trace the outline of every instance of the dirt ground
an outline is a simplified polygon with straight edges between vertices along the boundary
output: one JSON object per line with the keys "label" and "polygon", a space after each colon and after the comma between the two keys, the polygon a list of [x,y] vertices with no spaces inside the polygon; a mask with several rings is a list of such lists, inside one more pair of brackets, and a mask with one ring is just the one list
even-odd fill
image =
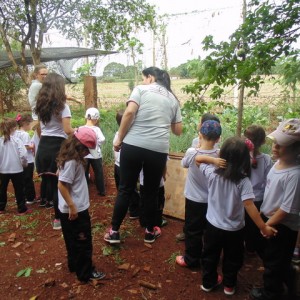
{"label": "dirt ground", "polygon": [[[51,223],[54,215],[52,210],[41,208],[36,204],[32,205],[33,213],[26,216],[16,216],[16,207],[12,187],[9,188],[9,201],[6,214],[0,216],[0,255],[1,259],[0,278],[0,299],[79,299],[132,300],[139,299],[172,300],[227,299],[231,297],[238,300],[249,299],[248,294],[250,289],[261,284],[263,268],[260,259],[255,256],[246,256],[243,267],[239,274],[237,291],[234,296],[225,296],[222,287],[208,294],[200,290],[201,276],[201,269],[188,269],[175,265],[174,260],[177,254],[184,253],[184,242],[176,242],[175,235],[182,230],[183,222],[166,216],[169,224],[162,229],[162,236],[151,246],[143,243],[144,230],[140,228],[138,220],[132,221],[126,218],[121,229],[123,241],[120,247],[112,247],[103,240],[103,235],[109,226],[116,193],[111,170],[106,169],[106,179],[107,197],[98,196],[94,184],[90,184],[90,213],[92,220],[93,232],[94,262],[98,269],[106,273],[106,278],[100,281],[87,284],[80,284],[73,273],[69,273],[66,262],[66,251],[61,231],[52,230]],[[36,186],[39,192],[39,181]]]}

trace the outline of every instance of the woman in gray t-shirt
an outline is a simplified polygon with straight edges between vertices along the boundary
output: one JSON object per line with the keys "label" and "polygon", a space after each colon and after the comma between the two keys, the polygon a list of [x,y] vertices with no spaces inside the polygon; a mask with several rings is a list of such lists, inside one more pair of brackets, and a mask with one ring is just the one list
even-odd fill
{"label": "woman in gray t-shirt", "polygon": [[175,135],[180,135],[182,131],[182,120],[179,102],[171,90],[170,78],[167,72],[155,67],[151,67],[143,70],[143,85],[139,85],[135,87],[127,103],[127,107],[123,116],[120,127],[118,137],[114,143],[114,148],[118,151],[122,149],[120,156],[120,182],[112,219],[112,227],[109,232],[105,235],[104,240],[112,244],[116,243],[120,243],[119,228],[127,212],[130,197],[135,188],[141,169],[143,169],[144,175],[144,200],[146,228],[144,241],[148,243],[153,243],[160,234],[160,227],[154,227],[155,212],[157,205],[157,198],[160,181],[165,167],[169,150],[169,140],[170,128]]}

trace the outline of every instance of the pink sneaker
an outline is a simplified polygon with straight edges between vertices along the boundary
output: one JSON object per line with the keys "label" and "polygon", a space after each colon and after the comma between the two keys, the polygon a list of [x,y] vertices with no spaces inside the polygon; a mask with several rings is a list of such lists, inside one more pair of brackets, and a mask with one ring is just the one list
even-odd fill
{"label": "pink sneaker", "polygon": [[235,293],[235,287],[224,287],[224,293],[227,295],[234,295]]}
{"label": "pink sneaker", "polygon": [[184,259],[184,256],[176,256],[176,262],[179,266],[183,267],[187,267],[187,265]]}
{"label": "pink sneaker", "polygon": [[209,287],[206,287],[203,285],[200,286],[202,290],[206,292],[210,292],[217,287],[222,283],[223,277],[220,275],[219,274],[217,278],[217,282],[214,286],[207,288]]}

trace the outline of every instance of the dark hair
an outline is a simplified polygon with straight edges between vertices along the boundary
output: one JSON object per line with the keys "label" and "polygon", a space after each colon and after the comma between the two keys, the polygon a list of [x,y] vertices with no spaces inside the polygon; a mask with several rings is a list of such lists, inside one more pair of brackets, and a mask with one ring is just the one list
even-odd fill
{"label": "dark hair", "polygon": [[243,139],[236,137],[231,137],[226,139],[222,146],[220,150],[220,158],[226,159],[227,165],[226,169],[218,168],[215,172],[226,179],[230,180],[236,183],[238,183],[241,179],[246,177],[250,177],[251,173],[250,156],[249,151]]}
{"label": "dark hair", "polygon": [[116,120],[118,125],[120,126],[123,115],[125,110],[123,108],[122,110],[118,110],[116,116]]}
{"label": "dark hair", "polygon": [[64,167],[66,161],[75,160],[85,166],[86,164],[84,157],[86,154],[84,151],[89,149],[81,143],[75,136],[76,135],[72,134],[62,143],[60,150],[56,159],[57,164],[58,168],[60,168]]}
{"label": "dark hair", "polygon": [[251,157],[251,164],[254,169],[257,168],[257,162],[256,157],[259,152],[259,148],[265,143],[266,135],[265,131],[263,128],[263,127],[256,125],[249,125],[244,132],[244,136],[248,138],[253,143],[254,147],[253,153],[253,157]]}
{"label": "dark hair", "polygon": [[29,114],[23,115],[23,116],[20,114],[18,114],[16,118],[16,121],[19,127],[19,128],[25,125],[26,124],[31,123],[33,120],[31,115]]}
{"label": "dark hair", "polygon": [[210,113],[206,113],[202,115],[201,119],[201,123],[204,123],[206,121],[211,120],[218,121],[216,122],[220,123],[220,119],[215,115]]}
{"label": "dark hair", "polygon": [[171,88],[171,80],[169,75],[167,71],[159,69],[160,68],[154,67],[150,67],[143,70],[142,73],[145,77],[148,77],[150,75],[154,77],[156,82],[160,85],[166,88],[169,92],[173,94],[176,99],[177,99]]}
{"label": "dark hair", "polygon": [[17,126],[17,121],[15,119],[11,118],[3,118],[2,122],[0,124],[0,130],[1,134],[4,138],[4,143],[10,140],[10,136],[13,128],[14,130]]}
{"label": "dark hair", "polygon": [[52,74],[47,75],[37,96],[37,100],[36,104],[35,111],[39,118],[42,122],[44,124],[48,123],[53,115],[58,116],[63,109],[66,101],[65,88],[65,81],[63,77],[55,73],[50,73]]}
{"label": "dark hair", "polygon": [[201,124],[205,122],[205,121],[212,120],[217,121],[219,124],[220,122],[219,118],[215,115],[210,113],[204,113],[201,117],[200,122],[197,127],[197,129],[198,133],[201,127]]}

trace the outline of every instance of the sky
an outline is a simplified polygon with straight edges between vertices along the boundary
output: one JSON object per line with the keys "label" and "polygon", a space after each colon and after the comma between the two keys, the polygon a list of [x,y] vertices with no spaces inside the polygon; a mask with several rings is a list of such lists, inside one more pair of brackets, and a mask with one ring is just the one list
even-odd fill
{"label": "sky", "polygon": [[[209,35],[213,35],[215,41],[227,40],[230,35],[237,29],[242,20],[241,18],[242,4],[243,0],[182,0],[147,0],[147,2],[157,7],[157,11],[159,15],[169,14],[169,17],[165,19],[167,24],[166,39],[167,50],[168,68],[176,67],[181,64],[198,57],[204,58],[206,55],[202,48],[201,43],[205,36]],[[137,58],[143,62],[144,67],[148,67],[153,65],[153,37],[152,32],[142,32],[137,36],[144,44],[143,54]],[[104,67],[111,62],[117,62],[126,65],[133,65],[132,61],[129,55],[123,54],[115,54],[100,58],[97,68],[97,75],[101,75]],[[63,38],[57,38],[57,33],[50,33],[47,40],[51,42],[51,47],[68,46],[75,46],[77,45],[70,41],[66,42]],[[161,68],[162,58],[161,44],[156,41],[156,58],[155,65]],[[45,47],[50,46],[46,42]]]}

